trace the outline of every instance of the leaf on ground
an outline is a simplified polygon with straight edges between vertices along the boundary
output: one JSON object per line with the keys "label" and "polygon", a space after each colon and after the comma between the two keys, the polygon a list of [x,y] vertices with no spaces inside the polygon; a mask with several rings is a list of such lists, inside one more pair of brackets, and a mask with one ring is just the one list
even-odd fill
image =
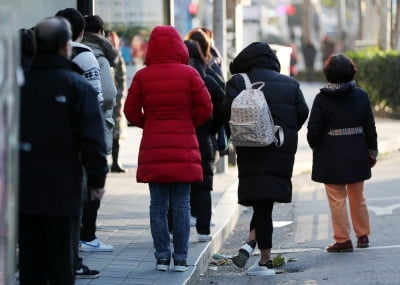
{"label": "leaf on ground", "polygon": [[285,262],[285,258],[280,255],[278,255],[274,257],[272,261],[272,263],[273,267],[277,267],[282,266]]}
{"label": "leaf on ground", "polygon": [[209,263],[210,265],[219,266],[227,265],[232,263],[230,258],[225,258],[223,259],[211,259],[210,263]]}

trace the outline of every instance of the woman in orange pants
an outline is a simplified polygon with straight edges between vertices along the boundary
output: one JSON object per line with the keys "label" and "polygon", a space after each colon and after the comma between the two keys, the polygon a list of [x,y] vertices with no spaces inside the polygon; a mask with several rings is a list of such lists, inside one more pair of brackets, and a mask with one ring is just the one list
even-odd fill
{"label": "woman in orange pants", "polygon": [[369,246],[370,225],[367,205],[363,193],[364,181],[371,177],[371,169],[375,164],[378,153],[377,144],[377,136],[374,117],[368,95],[366,91],[356,86],[354,79],[356,71],[356,67],[350,58],[341,54],[331,55],[325,63],[323,70],[328,83],[315,98],[309,119],[307,136],[308,142],[313,151],[313,157],[312,180],[324,183],[330,208],[335,243],[327,247],[327,252],[349,252],[354,250],[350,236],[350,224],[346,204],[348,199],[352,224],[357,240],[357,247],[364,248]]}

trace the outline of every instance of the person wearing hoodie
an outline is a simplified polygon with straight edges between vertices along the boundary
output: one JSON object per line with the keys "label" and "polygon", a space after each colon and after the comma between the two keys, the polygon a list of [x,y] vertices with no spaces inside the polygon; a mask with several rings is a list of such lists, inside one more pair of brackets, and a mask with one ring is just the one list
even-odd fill
{"label": "person wearing hoodie", "polygon": [[[191,183],[203,181],[203,175],[200,151],[195,129],[211,117],[213,107],[210,95],[204,82],[197,71],[188,64],[189,56],[188,51],[178,31],[175,27],[165,25],[155,27],[151,33],[145,58],[145,67],[137,71],[130,86],[124,108],[124,113],[128,121],[133,125],[143,129],[142,137],[139,150],[136,180],[141,183],[149,183],[150,197],[150,222],[151,232],[155,249],[156,270],[165,271],[169,269],[171,256],[174,260],[174,271],[182,272],[188,270],[187,258],[190,230],[190,210],[189,201]],[[167,217],[169,208],[172,212],[173,230],[173,253],[171,249]]]}
{"label": "person wearing hoodie", "polygon": [[[102,91],[104,100],[102,109],[105,123],[105,137],[107,149],[107,154],[111,154],[112,147],[114,122],[113,117],[113,110],[116,101],[117,91],[114,81],[114,77],[112,68],[116,66],[118,53],[109,41],[104,35],[104,23],[101,17],[97,15],[89,15],[84,17],[86,23],[82,43],[91,48],[99,64],[101,77],[100,78]],[[95,200],[87,199],[83,212],[80,239],[80,251],[112,251],[114,247],[100,242],[96,235],[96,227],[97,213],[100,206],[100,200]]]}
{"label": "person wearing hoodie", "polygon": [[236,146],[239,185],[238,183],[238,204],[254,208],[249,230],[249,236],[237,255],[231,259],[236,266],[243,268],[257,244],[261,254],[260,259],[245,272],[249,275],[262,276],[275,274],[272,264],[271,254],[273,227],[272,214],[274,202],[288,203],[292,200],[292,185],[291,180],[298,139],[298,132],[306,120],[309,110],[298,82],[293,78],[280,73],[280,62],[270,46],[264,42],[253,42],[241,51],[230,64],[230,70],[233,75],[227,84],[224,108],[225,123],[228,137],[230,137],[230,129],[228,124],[230,116],[230,109],[233,99],[246,87],[243,78],[239,73],[246,73],[251,82],[265,82],[265,86],[261,90],[263,91],[275,123],[284,129],[284,142],[282,146],[278,147],[273,144],[266,147],[250,147]]}
{"label": "person wearing hoodie", "polygon": [[350,58],[342,54],[329,56],[325,63],[323,71],[328,82],[325,87],[321,89],[314,100],[308,124],[307,140],[313,152],[312,180],[324,184],[330,208],[334,242],[326,248],[327,252],[353,252],[353,246],[350,236],[350,224],[347,211],[347,196],[351,215],[352,224],[357,240],[357,248],[364,248],[369,247],[370,224],[367,204],[363,193],[364,181],[371,177],[371,168],[375,165],[378,152],[376,127],[370,100],[366,91],[356,86],[354,79],[356,72],[356,66]]}

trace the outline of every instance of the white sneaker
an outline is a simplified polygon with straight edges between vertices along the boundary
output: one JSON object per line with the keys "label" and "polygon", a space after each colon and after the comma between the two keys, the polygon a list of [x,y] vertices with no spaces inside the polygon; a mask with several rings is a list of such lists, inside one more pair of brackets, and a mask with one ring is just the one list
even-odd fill
{"label": "white sneaker", "polygon": [[197,218],[192,216],[190,216],[190,226],[195,227],[196,226]]}
{"label": "white sneaker", "polygon": [[275,270],[274,270],[272,265],[272,261],[270,260],[264,265],[260,265],[259,260],[257,260],[252,266],[247,269],[246,274],[252,276],[270,276],[275,275]]}
{"label": "white sneaker", "polygon": [[252,254],[253,254],[255,246],[256,246],[256,241],[254,240],[250,240],[252,241],[245,242],[239,250],[237,255],[233,256],[231,259],[235,265],[241,268],[245,267],[247,261]]}
{"label": "white sneaker", "polygon": [[105,244],[99,241],[98,238],[95,238],[95,239],[89,242],[84,241],[80,241],[80,251],[89,252],[94,252],[92,251],[101,252],[109,252],[113,251],[113,246]]}
{"label": "white sneaker", "polygon": [[198,241],[201,242],[207,242],[212,240],[212,236],[210,235],[199,234],[198,237]]}

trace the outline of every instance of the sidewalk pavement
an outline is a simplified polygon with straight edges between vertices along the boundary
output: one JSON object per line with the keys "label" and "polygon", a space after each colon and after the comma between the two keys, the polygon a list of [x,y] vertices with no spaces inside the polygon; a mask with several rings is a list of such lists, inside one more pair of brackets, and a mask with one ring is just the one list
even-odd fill
{"label": "sidewalk pavement", "polygon": [[[237,204],[237,172],[236,167],[228,167],[224,173],[215,174],[214,187],[212,197],[215,213],[214,217],[216,225],[211,228],[212,241],[203,243],[198,242],[195,228],[191,226],[191,232],[188,259],[189,270],[185,272],[175,272],[171,270],[164,272],[156,271],[153,245],[150,231],[149,218],[149,196],[147,184],[136,183],[135,175],[137,158],[137,152],[141,134],[140,129],[129,127],[126,136],[121,142],[121,162],[129,171],[124,174],[116,174],[112,173],[108,175],[106,187],[107,192],[103,199],[98,218],[98,229],[97,234],[101,241],[114,246],[114,252],[106,252],[80,253],[86,265],[102,272],[98,279],[80,279],[76,280],[76,285],[90,284],[125,285],[142,284],[169,284],[173,285],[188,284],[194,284],[200,275],[207,270],[209,261],[212,254],[218,252],[224,241],[235,226],[237,220],[243,208]],[[399,150],[400,146],[400,121],[376,118],[376,122],[379,140],[379,153],[386,153]],[[307,146],[305,137],[306,127],[299,133],[299,148],[296,158],[294,175],[311,170],[311,152]]]}

